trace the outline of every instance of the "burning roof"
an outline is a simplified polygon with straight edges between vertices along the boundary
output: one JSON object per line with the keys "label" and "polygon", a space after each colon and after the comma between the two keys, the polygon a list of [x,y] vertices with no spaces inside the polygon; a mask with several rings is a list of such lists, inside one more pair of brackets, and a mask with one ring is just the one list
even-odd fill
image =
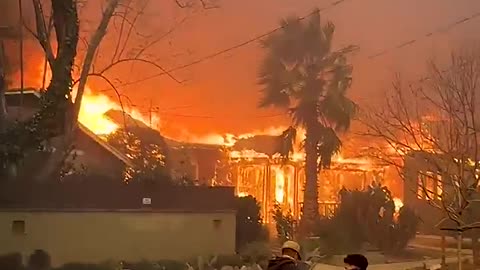
{"label": "burning roof", "polygon": [[282,136],[265,135],[255,135],[255,136],[247,138],[238,139],[235,144],[230,148],[235,151],[239,151],[252,150],[259,153],[263,153],[271,157],[276,154],[280,153],[282,150],[284,145],[284,141]]}

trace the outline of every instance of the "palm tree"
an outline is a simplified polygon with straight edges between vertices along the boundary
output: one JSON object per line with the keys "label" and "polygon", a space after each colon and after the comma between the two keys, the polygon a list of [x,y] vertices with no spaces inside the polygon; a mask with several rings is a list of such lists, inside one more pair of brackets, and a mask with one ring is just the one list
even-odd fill
{"label": "palm tree", "polygon": [[341,144],[337,132],[347,130],[356,110],[356,104],[346,97],[346,91],[350,88],[352,80],[352,66],[347,63],[345,55],[357,49],[353,45],[337,51],[332,51],[332,41],[335,28],[331,22],[321,25],[320,14],[317,10],[306,20],[295,17],[287,18],[281,22],[282,29],[261,42],[267,53],[260,69],[259,78],[259,83],[262,87],[262,96],[259,106],[264,107],[272,106],[284,109],[291,114],[294,127],[303,127],[306,132],[304,147],[306,154],[305,167],[306,179],[303,214],[301,227],[304,232],[310,232],[314,222],[318,217],[318,189],[317,182],[319,169],[329,167],[333,155],[340,150]]}

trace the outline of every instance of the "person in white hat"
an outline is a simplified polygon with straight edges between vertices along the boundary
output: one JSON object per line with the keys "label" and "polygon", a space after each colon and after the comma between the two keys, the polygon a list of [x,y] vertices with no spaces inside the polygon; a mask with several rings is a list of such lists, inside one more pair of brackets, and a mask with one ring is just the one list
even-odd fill
{"label": "person in white hat", "polygon": [[270,260],[268,266],[268,270],[298,270],[298,263],[301,259],[300,245],[296,242],[292,241],[286,241],[282,247],[282,256]]}

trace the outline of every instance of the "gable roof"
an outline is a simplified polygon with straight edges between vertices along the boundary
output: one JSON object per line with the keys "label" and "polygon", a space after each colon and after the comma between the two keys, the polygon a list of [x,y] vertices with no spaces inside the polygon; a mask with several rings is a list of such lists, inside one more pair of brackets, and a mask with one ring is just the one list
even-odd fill
{"label": "gable roof", "polygon": [[127,165],[131,167],[135,166],[134,165],[130,159],[125,155],[112,146],[107,142],[95,134],[85,126],[83,124],[79,123],[78,124],[79,131],[86,135],[99,145],[108,151],[112,154],[117,158]]}
{"label": "gable roof", "polygon": [[[78,125],[78,130],[88,137],[92,140],[124,163],[125,165],[133,167],[134,166],[131,160],[125,155],[113,147],[104,140],[90,130],[85,126],[79,122]],[[7,107],[12,106],[18,106],[20,105],[18,97],[22,94],[19,89],[10,90],[5,93],[6,103],[7,101]],[[24,97],[23,98],[27,100],[34,100],[37,105],[41,95],[41,93],[33,88],[26,88],[23,92]]]}

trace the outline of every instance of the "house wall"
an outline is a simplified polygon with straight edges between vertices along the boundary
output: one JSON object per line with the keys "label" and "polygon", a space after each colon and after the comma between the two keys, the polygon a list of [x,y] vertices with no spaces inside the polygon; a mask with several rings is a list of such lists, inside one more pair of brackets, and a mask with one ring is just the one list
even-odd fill
{"label": "house wall", "polygon": [[[235,213],[231,212],[217,213],[165,213],[143,212],[0,212],[0,254],[12,252],[21,252],[25,257],[36,249],[43,249],[49,253],[55,266],[69,262],[88,262],[92,263],[105,261],[109,259],[131,261],[140,260],[179,259],[190,259],[200,255],[225,254],[232,254],[235,250]],[[25,220],[25,234],[15,234],[12,230],[12,224],[14,220]]]}
{"label": "house wall", "polygon": [[420,158],[407,157],[405,160],[404,173],[405,178],[404,181],[404,204],[414,210],[421,219],[418,229],[418,233],[427,234],[440,235],[442,232],[437,225],[443,220],[444,215],[440,209],[433,207],[429,201],[418,197],[418,187],[419,171],[430,170],[429,166]]}

